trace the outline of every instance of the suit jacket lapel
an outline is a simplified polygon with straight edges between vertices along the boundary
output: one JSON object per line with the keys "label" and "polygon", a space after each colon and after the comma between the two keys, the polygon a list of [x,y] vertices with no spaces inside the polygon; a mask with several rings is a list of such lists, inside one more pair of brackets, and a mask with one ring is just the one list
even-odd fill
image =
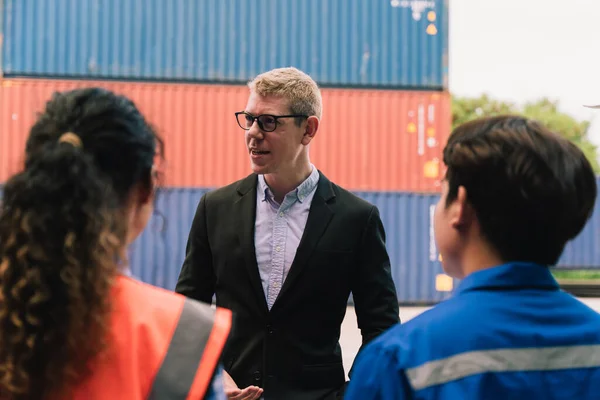
{"label": "suit jacket lapel", "polygon": [[259,272],[256,257],[254,235],[256,212],[257,182],[257,176],[253,174],[241,182],[237,189],[238,193],[240,197],[235,203],[234,211],[236,214],[234,221],[238,221],[239,225],[233,228],[238,230],[239,241],[245,258],[245,263],[251,285],[257,296],[259,303],[266,310],[268,310]]}
{"label": "suit jacket lapel", "polygon": [[293,262],[279,294],[272,308],[272,311],[293,285],[300,275],[326,229],[334,213],[330,203],[335,196],[331,182],[322,174],[320,173],[319,181],[313,198],[305,228]]}

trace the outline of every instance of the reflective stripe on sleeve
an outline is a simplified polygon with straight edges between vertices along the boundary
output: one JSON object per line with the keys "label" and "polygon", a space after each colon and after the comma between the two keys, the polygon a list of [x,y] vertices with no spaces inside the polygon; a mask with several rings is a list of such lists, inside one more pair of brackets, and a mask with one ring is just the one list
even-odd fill
{"label": "reflective stripe on sleeve", "polygon": [[464,353],[442,359],[429,362],[406,370],[407,377],[414,390],[419,390],[436,385],[446,383],[474,375],[492,372],[547,371],[580,368],[600,367],[600,345],[583,345],[579,346],[548,347],[542,348],[524,348],[476,351]]}

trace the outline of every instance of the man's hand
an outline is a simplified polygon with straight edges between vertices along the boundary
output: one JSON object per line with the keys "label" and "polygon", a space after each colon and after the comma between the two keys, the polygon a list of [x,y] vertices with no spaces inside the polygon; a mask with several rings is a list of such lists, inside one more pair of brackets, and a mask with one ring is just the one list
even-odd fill
{"label": "man's hand", "polygon": [[225,371],[223,371],[223,375],[225,394],[229,400],[259,400],[263,393],[263,389],[259,387],[255,386],[249,386],[243,390],[239,389],[237,385],[230,375]]}

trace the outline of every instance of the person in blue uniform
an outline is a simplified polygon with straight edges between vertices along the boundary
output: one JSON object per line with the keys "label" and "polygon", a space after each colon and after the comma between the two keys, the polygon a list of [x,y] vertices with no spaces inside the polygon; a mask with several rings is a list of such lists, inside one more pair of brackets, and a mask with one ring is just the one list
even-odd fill
{"label": "person in blue uniform", "polygon": [[345,398],[350,400],[401,399],[500,399],[504,400],[563,399],[600,399],[600,315],[560,289],[548,267],[556,264],[567,242],[578,235],[592,214],[596,197],[596,180],[590,163],[576,146],[535,121],[517,116],[501,116],[473,121],[460,126],[452,133],[444,150],[444,162],[447,167],[441,197],[434,213],[435,237],[446,273],[461,281],[452,297],[406,323],[392,327],[367,346],[359,356]]}

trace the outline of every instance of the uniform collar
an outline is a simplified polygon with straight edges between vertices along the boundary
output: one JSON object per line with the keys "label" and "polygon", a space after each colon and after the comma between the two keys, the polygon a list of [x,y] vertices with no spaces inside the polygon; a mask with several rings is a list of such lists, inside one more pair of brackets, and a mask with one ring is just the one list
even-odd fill
{"label": "uniform collar", "polygon": [[497,289],[514,289],[518,288],[529,289],[559,290],[559,286],[547,266],[532,263],[518,262],[504,264],[487,269],[475,272],[464,278],[457,288],[457,293],[460,293],[474,290]]}
{"label": "uniform collar", "polygon": [[[295,189],[291,192],[286,195],[286,197],[290,196],[294,196],[295,200],[302,203],[307,196],[315,189],[319,180],[319,174],[317,169],[311,164],[312,171],[308,178],[304,181]],[[259,191],[262,195],[262,201],[266,201],[269,199],[273,199],[274,197],[272,192],[265,180],[264,175],[258,175],[258,185]]]}

